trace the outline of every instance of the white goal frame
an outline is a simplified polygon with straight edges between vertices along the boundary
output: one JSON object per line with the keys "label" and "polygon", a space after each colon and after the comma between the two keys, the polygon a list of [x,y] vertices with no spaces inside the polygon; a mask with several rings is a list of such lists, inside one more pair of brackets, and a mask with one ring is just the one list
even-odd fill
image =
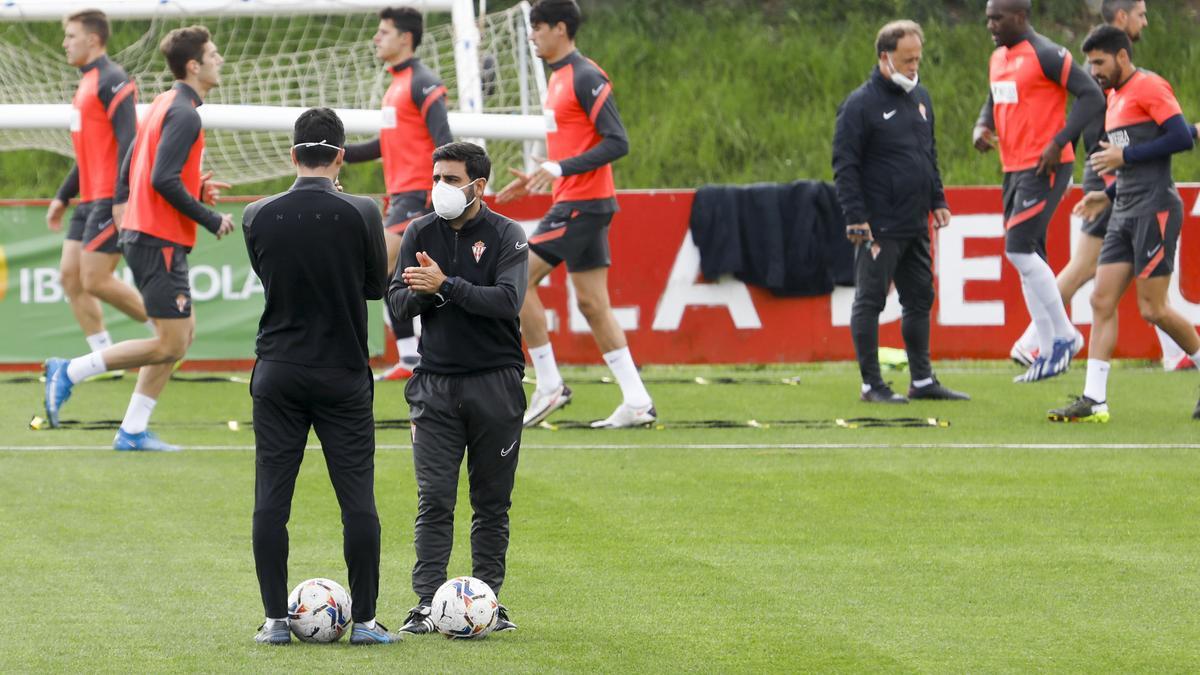
{"label": "white goal frame", "polygon": [[[373,0],[99,0],[4,0],[0,5],[0,21],[55,21],[84,6],[100,9],[113,19],[149,19],[165,17],[210,16],[332,15],[370,13],[394,3]],[[522,109],[522,114],[482,114],[483,98],[478,49],[480,34],[471,0],[394,0],[423,11],[450,12],[454,33],[454,50],[459,111],[449,113],[450,132],[459,137],[503,140],[544,141],[549,126],[545,112]],[[198,108],[205,128],[238,131],[291,132],[296,119],[306,108],[250,105],[209,104]],[[0,104],[0,129],[69,129],[71,117],[71,104]],[[348,134],[374,134],[380,131],[382,120],[381,110],[337,109]],[[529,90],[529,84],[536,86],[539,100],[544,104],[546,87],[544,72],[538,67],[533,83],[529,83],[522,69],[520,86],[523,93]],[[527,56],[539,63],[531,45],[529,50],[521,50],[522,60]],[[528,24],[528,1],[522,4]],[[147,106],[143,103],[139,108],[139,116]]]}

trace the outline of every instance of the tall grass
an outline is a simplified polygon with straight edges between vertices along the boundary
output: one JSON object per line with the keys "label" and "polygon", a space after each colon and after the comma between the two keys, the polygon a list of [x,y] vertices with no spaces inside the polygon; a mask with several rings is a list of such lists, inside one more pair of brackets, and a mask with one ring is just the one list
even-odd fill
{"label": "tall grass", "polygon": [[[589,17],[578,37],[581,50],[605,68],[615,83],[615,96],[631,138],[631,154],[616,164],[618,186],[625,188],[685,188],[708,184],[831,178],[830,147],[836,109],[841,100],[865,79],[874,63],[873,40],[879,24],[905,15],[923,18],[927,38],[921,77],[933,96],[942,173],[947,184],[989,184],[1001,180],[997,157],[979,155],[970,147],[971,129],[987,90],[986,62],[993,46],[983,25],[981,3],[914,0],[844,0],[840,4],[777,0],[661,0],[654,2],[584,2]],[[1137,47],[1136,62],[1168,78],[1190,120],[1200,119],[1200,51],[1200,29],[1190,5],[1153,2],[1150,26]],[[51,195],[69,166],[69,160],[40,151],[0,153],[0,196],[35,197]],[[1039,3],[1038,30],[1076,52],[1089,23],[1081,2]],[[346,167],[344,182],[360,191],[383,191],[382,178],[376,165]],[[1174,174],[1179,181],[1200,179],[1200,151],[1176,157]],[[239,193],[264,193],[284,188],[289,179],[239,186]],[[492,9],[513,4],[507,0],[489,3]]]}

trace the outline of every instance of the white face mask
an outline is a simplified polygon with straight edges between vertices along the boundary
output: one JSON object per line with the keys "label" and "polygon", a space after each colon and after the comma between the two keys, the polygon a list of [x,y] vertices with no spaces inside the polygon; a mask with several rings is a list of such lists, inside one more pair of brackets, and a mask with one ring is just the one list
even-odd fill
{"label": "white face mask", "polygon": [[433,187],[431,195],[434,209],[438,216],[446,220],[453,220],[461,215],[475,200],[468,202],[464,191],[468,186],[457,188],[439,180]]}
{"label": "white face mask", "polygon": [[889,52],[888,54],[888,60],[891,71],[892,69],[891,81],[902,88],[906,93],[910,93],[917,86],[919,79],[919,74],[910,79],[898,71]]}

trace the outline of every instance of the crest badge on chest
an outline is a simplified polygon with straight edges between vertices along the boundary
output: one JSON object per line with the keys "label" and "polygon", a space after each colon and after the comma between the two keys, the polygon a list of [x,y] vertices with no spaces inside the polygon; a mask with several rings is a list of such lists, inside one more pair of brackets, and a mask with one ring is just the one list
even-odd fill
{"label": "crest badge on chest", "polygon": [[472,247],[472,252],[475,260],[478,264],[482,256],[487,248],[483,241],[480,240],[475,242]]}

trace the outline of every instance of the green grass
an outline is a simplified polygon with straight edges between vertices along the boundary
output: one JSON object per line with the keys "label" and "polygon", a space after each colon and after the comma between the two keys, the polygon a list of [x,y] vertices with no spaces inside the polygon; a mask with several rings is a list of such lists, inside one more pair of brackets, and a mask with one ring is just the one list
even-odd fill
{"label": "green grass", "polygon": [[[711,183],[785,182],[800,179],[832,180],[831,142],[837,105],[865,79],[874,63],[873,38],[882,22],[907,15],[921,19],[928,36],[921,78],[932,94],[937,116],[937,138],[942,175],[947,185],[997,184],[1002,176],[996,155],[979,156],[970,146],[971,130],[987,92],[987,60],[993,46],[983,23],[983,2],[915,0],[848,0],[838,3],[815,3],[792,0],[666,0],[659,2],[616,0],[585,3],[587,19],[579,34],[578,46],[611,74],[619,107],[630,135],[631,153],[614,165],[619,188],[692,188]],[[1200,119],[1200,35],[1196,1],[1150,3],[1150,24],[1137,48],[1136,63],[1159,73],[1171,82],[1189,120]],[[70,166],[68,159],[42,152],[0,152],[0,195],[7,197],[50,197]],[[1078,47],[1094,18],[1081,13],[1083,2],[1040,3],[1034,26],[1078,55]],[[356,192],[383,192],[382,176],[376,164],[345,167],[342,183]],[[1200,152],[1175,157],[1175,177],[1184,181],[1200,173]],[[290,179],[237,186],[235,194],[268,194],[288,187]],[[496,168],[496,188],[510,180],[503,167]],[[513,0],[488,3],[493,11],[515,4]],[[134,37],[131,32],[113,38],[119,47]]]}
{"label": "green grass", "polygon": [[[856,402],[856,374],[848,364],[735,368],[646,368],[664,428],[611,432],[536,429],[525,434],[514,500],[509,575],[502,595],[521,629],[475,644],[426,637],[391,648],[353,649],[347,645],[264,648],[250,642],[261,615],[250,545],[253,469],[252,430],[229,431],[226,420],[248,420],[251,406],[244,384],[172,382],[155,414],[154,425],[168,441],[226,448],[165,455],[128,455],[105,450],[113,431],[28,431],[25,424],[40,405],[40,384],[0,384],[0,422],[6,447],[69,446],[85,449],[0,452],[0,559],[8,584],[10,618],[0,625],[0,671],[455,671],[473,668],[505,672],[846,671],[1189,671],[1200,667],[1200,573],[1197,569],[1200,465],[1193,447],[1101,448],[1100,444],[1196,444],[1198,423],[1190,420],[1198,376],[1132,365],[1114,370],[1111,385],[1112,423],[1102,426],[1048,424],[1041,415],[1083,384],[1080,370],[1044,384],[1013,386],[1009,366],[945,363],[941,379],[974,394],[975,401],[879,409]],[[415,497],[407,430],[380,430],[376,490],[384,533],[380,618],[395,628],[414,599],[409,589]],[[300,476],[291,525],[291,583],[316,575],[345,580],[335,501],[315,441]],[[127,381],[84,384],[65,409],[64,419],[99,420],[121,416],[132,384]],[[557,417],[581,421],[606,415],[620,395],[591,368],[568,371],[577,401]],[[934,417],[949,421],[949,428],[838,429],[831,420],[865,415]],[[825,428],[679,429],[687,420],[820,420]],[[469,573],[467,499],[462,493],[451,574]],[[406,417],[400,385],[377,387],[377,420]],[[689,384],[695,376],[736,378],[740,384]],[[1082,446],[1016,448],[1031,443]]]}

